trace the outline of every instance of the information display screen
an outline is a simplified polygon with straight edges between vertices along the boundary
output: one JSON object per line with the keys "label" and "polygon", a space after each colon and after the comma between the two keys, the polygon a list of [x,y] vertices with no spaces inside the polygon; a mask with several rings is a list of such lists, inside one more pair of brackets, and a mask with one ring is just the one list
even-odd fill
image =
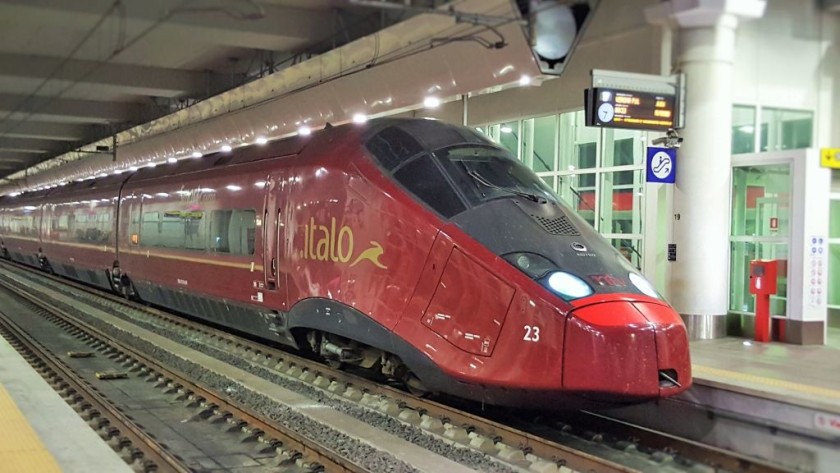
{"label": "information display screen", "polygon": [[656,131],[665,131],[671,128],[675,128],[675,96],[671,95],[606,88],[595,88],[586,90],[586,125],[591,126],[637,129]]}

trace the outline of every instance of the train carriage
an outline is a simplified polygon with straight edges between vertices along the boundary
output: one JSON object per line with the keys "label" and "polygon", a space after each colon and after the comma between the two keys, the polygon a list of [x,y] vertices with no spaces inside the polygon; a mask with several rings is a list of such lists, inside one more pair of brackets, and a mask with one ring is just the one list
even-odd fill
{"label": "train carriage", "polygon": [[[118,292],[303,350],[332,363],[355,365],[402,381],[417,392],[441,392],[494,404],[567,407],[597,400],[628,402],[668,396],[685,390],[691,382],[687,335],[680,317],[622,255],[553,194],[537,176],[505,151],[474,131],[430,120],[380,119],[365,124],[329,127],[314,134],[106,178],[120,183],[107,192],[106,179],[82,192],[77,185],[50,190],[44,202],[34,206],[32,224],[37,227],[32,244],[47,243],[41,256],[53,266],[72,263],[73,251],[90,251],[102,243],[103,254],[91,258]],[[20,220],[32,199],[2,199],[0,219],[20,232]],[[79,233],[66,223],[75,212],[89,212],[97,225],[116,218],[111,235],[99,227]],[[21,236],[4,227],[1,237],[20,245]],[[39,211],[49,218],[36,220]]]}
{"label": "train carriage", "polygon": [[41,249],[42,216],[43,212],[42,202],[46,192],[38,191],[30,193],[23,197],[13,199],[7,198],[0,202],[0,255],[11,260],[37,267],[43,267],[43,256]]}
{"label": "train carriage", "polygon": [[108,269],[112,266],[116,256],[117,196],[123,179],[115,177],[95,181],[91,180],[71,185],[62,192],[50,192],[41,201],[40,207],[43,218],[41,233],[42,265],[45,270],[106,289],[112,289]]}

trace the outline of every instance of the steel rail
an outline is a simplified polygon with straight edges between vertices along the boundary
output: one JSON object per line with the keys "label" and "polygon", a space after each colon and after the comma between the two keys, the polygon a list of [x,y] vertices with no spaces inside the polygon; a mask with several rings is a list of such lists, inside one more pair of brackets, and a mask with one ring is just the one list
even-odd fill
{"label": "steel rail", "polygon": [[[4,332],[17,341],[21,345],[18,351],[24,351],[36,358],[41,366],[52,371],[78,395],[94,409],[98,411],[99,415],[108,421],[109,425],[119,430],[119,436],[128,439],[133,447],[141,451],[146,462],[144,466],[145,471],[154,471],[160,473],[189,473],[193,471],[183,461],[168,451],[158,442],[144,432],[144,430],[99,394],[77,374],[63,364],[56,355],[51,352],[33,337],[24,331],[4,313],[0,310],[0,332]],[[9,289],[18,295],[18,291]]]}
{"label": "steel rail", "polygon": [[781,473],[790,471],[774,464],[731,451],[646,428],[601,414],[587,411],[581,411],[581,419],[594,429],[605,431],[616,437],[631,438],[645,446],[670,452],[677,452],[684,457],[691,459],[704,458],[703,462],[717,470],[721,469],[734,472],[765,473]]}
{"label": "steel rail", "polygon": [[[140,362],[156,372],[161,376],[169,379],[183,390],[203,399],[206,405],[213,405],[218,412],[226,412],[246,422],[269,437],[274,437],[281,441],[285,449],[296,451],[307,458],[310,463],[317,463],[329,472],[370,473],[367,469],[342,456],[341,454],[300,435],[282,425],[266,422],[257,412],[239,405],[216,393],[211,389],[190,379],[189,376],[166,366],[139,350],[123,344],[104,334],[94,327],[61,310],[51,306],[25,290],[4,286],[19,296],[40,309],[50,313]],[[190,472],[190,469],[176,471]],[[59,282],[66,283],[65,279]]]}

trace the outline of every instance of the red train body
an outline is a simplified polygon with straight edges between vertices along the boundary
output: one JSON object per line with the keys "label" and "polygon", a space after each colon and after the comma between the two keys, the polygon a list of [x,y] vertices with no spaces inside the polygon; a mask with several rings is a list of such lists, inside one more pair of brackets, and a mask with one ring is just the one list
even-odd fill
{"label": "red train body", "polygon": [[495,404],[560,407],[576,405],[581,400],[638,401],[676,394],[691,385],[688,339],[681,318],[604,239],[552,194],[535,175],[502,150],[471,130],[434,121],[385,119],[323,130],[313,135],[233,151],[0,200],[0,249],[6,257],[313,353],[330,361],[359,365],[405,381],[413,389],[445,393]]}

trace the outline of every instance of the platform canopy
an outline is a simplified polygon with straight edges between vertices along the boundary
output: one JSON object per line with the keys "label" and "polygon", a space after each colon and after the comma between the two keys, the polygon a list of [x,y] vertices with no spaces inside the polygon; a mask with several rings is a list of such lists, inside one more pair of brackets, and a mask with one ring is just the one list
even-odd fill
{"label": "platform canopy", "polygon": [[83,145],[181,109],[201,100],[322,53],[405,19],[413,13],[405,10],[385,10],[353,5],[350,1],[325,0],[5,0],[0,3],[0,179]]}
{"label": "platform canopy", "polygon": [[[0,3],[0,160],[0,195],[13,194],[191,157],[288,136],[309,129],[422,107],[426,100],[446,100],[537,80],[543,74],[559,74],[599,0],[542,0],[531,2],[503,0],[256,0],[94,0],[79,2],[56,0],[8,0]],[[540,37],[554,45],[562,38],[562,51],[539,52]],[[536,24],[547,13],[550,21]]]}

